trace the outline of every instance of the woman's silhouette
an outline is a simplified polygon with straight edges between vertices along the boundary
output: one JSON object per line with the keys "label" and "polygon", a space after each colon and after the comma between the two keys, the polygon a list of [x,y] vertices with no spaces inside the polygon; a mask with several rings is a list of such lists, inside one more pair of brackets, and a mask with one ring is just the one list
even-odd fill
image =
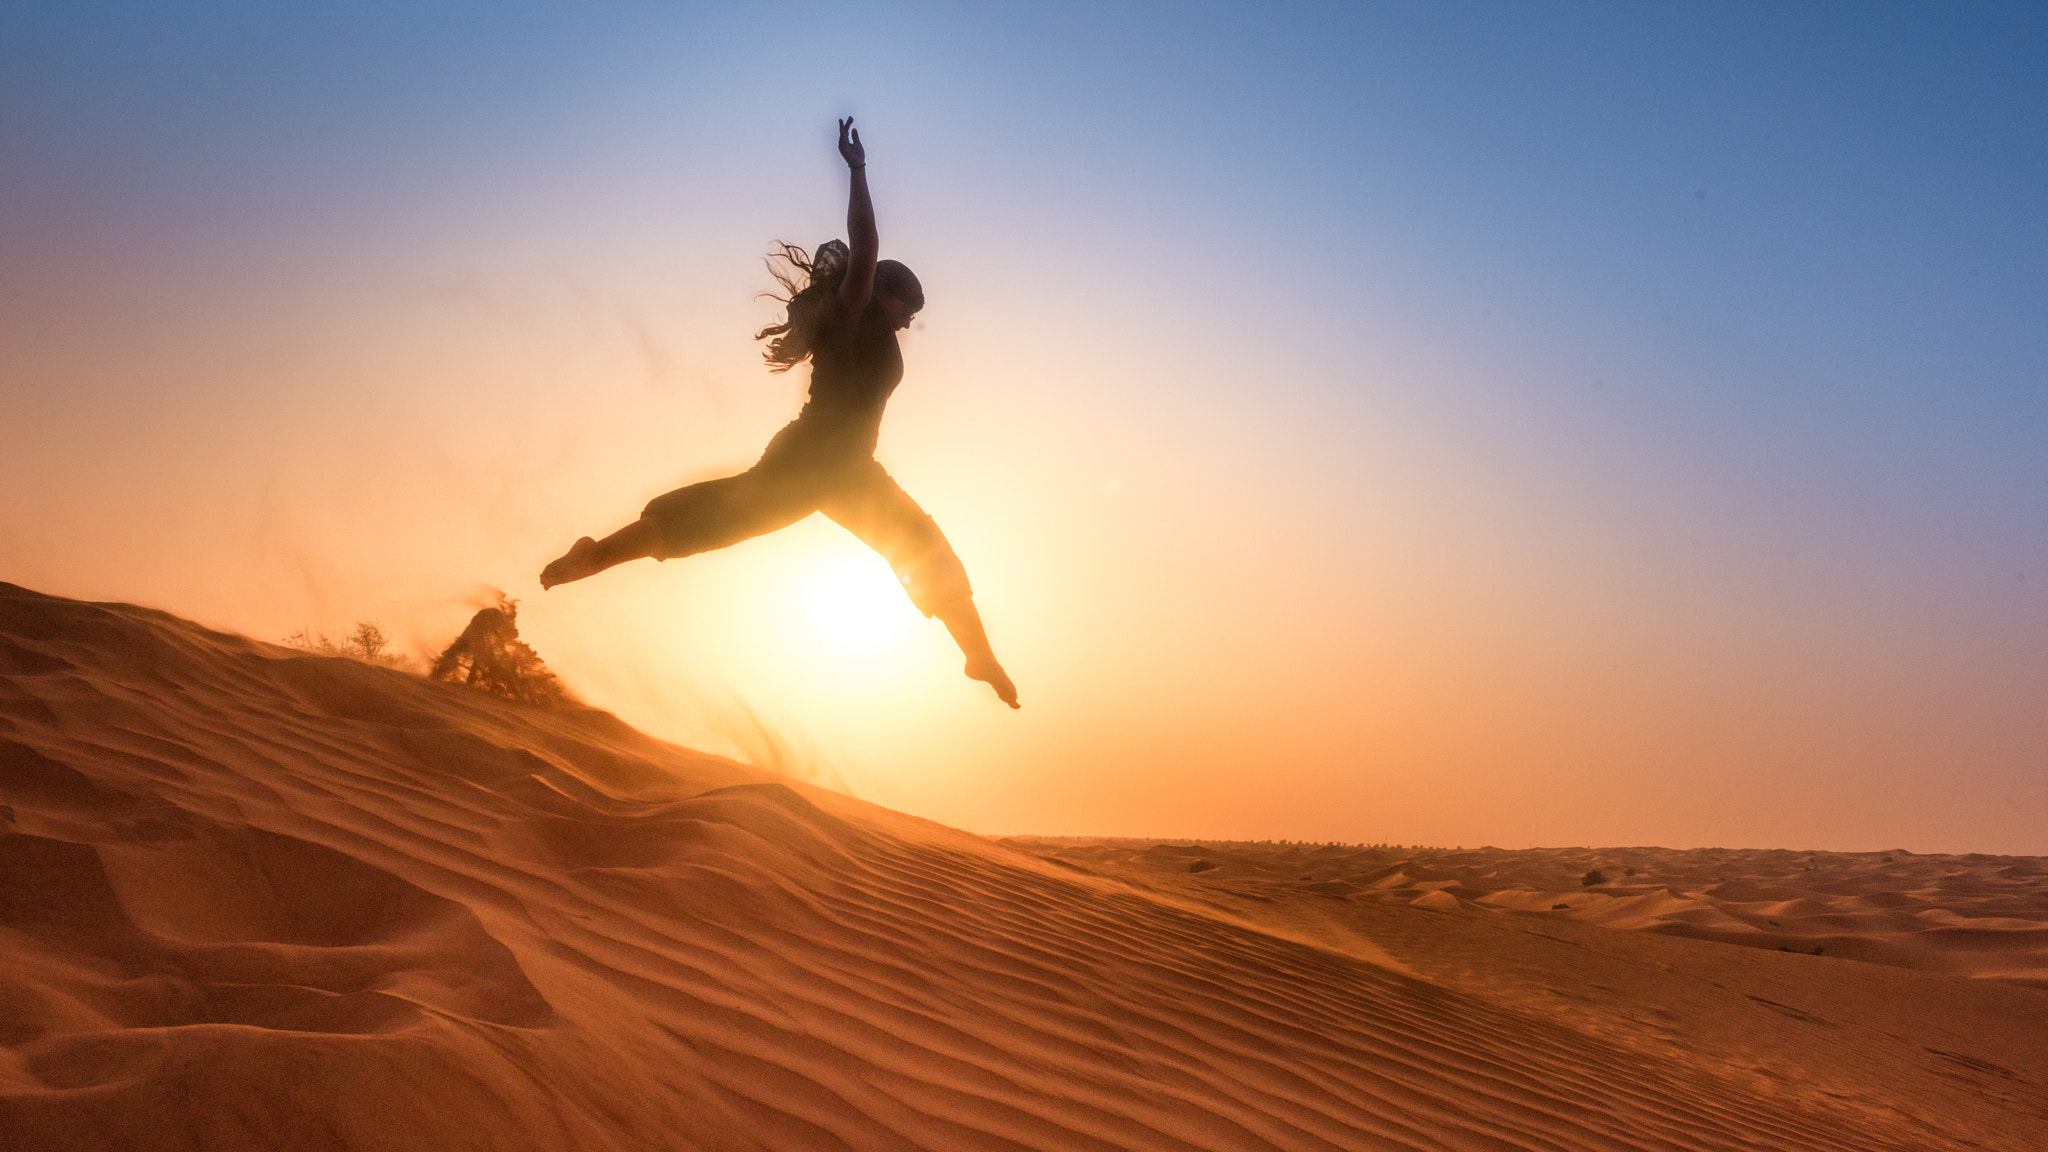
{"label": "woman's silhouette", "polygon": [[788,292],[786,322],[763,329],[756,339],[773,337],[765,357],[777,372],[810,359],[813,368],[807,401],[797,418],[773,437],[760,460],[747,472],[674,490],[649,502],[639,519],[599,541],[585,536],[540,573],[543,589],[580,579],[640,557],[675,558],[721,548],[782,528],[820,510],[887,559],[919,611],[942,620],[966,657],[966,675],[989,684],[1005,703],[1018,708],[1016,688],[992,652],[964,568],[935,522],[900,488],[873,457],[884,407],[904,372],[896,335],[924,305],[923,289],[907,266],[878,258],[878,232],[865,174],[865,151],[850,118],[840,122],[838,149],[850,168],[849,245],[829,240],[813,254],[784,243],[778,256],[791,270],[774,273]]}

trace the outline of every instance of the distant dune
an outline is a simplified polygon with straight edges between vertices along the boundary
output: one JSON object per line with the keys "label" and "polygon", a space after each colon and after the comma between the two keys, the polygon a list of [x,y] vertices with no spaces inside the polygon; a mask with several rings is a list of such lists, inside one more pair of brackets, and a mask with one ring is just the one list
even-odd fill
{"label": "distant dune", "polygon": [[1902,850],[1857,853],[1710,849],[1421,849],[1256,843],[1197,844],[1100,838],[1025,837],[1009,843],[1059,862],[1086,865],[1151,887],[1170,880],[1171,889],[1242,913],[1263,904],[1317,896],[1347,902],[1403,904],[1440,910],[1513,910],[1571,921],[2014,982],[2048,991],[2048,861],[2029,857],[1917,854]]}
{"label": "distant dune", "polygon": [[218,634],[152,610],[63,600],[0,584],[0,1149],[237,1149],[1868,1149],[2048,1148],[2048,993],[2042,990],[2038,862],[1963,858],[1790,857],[1765,853],[1421,853],[993,842],[651,739],[592,709],[523,707],[391,670]]}

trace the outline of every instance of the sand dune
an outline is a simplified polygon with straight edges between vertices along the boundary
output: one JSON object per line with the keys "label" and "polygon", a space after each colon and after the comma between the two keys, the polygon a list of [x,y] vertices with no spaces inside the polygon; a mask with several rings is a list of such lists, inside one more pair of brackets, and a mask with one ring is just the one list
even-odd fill
{"label": "sand dune", "polygon": [[1118,873],[1174,876],[1203,860],[1196,889],[1241,900],[1285,899],[1311,894],[1351,901],[1378,901],[1444,909],[1494,909],[1769,949],[1841,957],[1921,970],[2004,980],[2048,990],[2048,861],[2028,857],[1916,854],[1902,850],[1859,853],[1710,849],[1686,851],[1656,848],[1427,850],[1247,843],[1201,845],[1069,838],[1025,838],[1011,843],[1042,855]]}
{"label": "sand dune", "polygon": [[[1478,864],[1403,858],[1254,878],[1244,857],[1191,874],[1192,854],[997,844],[644,737],[599,711],[521,707],[363,664],[267,646],[129,606],[87,604],[0,588],[0,1146],[9,1149],[1854,1149],[2048,1146],[2048,1001],[2032,974],[2026,867],[1947,903],[1942,871],[1858,888],[1854,869],[1799,885],[1733,861],[1706,886],[1670,874],[1616,891],[1479,882]],[[2012,979],[1971,964],[1890,967],[1670,935],[1602,928],[1641,920],[1729,934],[1760,916],[1812,925],[1836,915],[1907,938],[1901,916],[1926,921],[1913,955],[1975,954],[1958,933],[1991,933]],[[1568,909],[1523,913],[1513,901],[1555,889]]]}

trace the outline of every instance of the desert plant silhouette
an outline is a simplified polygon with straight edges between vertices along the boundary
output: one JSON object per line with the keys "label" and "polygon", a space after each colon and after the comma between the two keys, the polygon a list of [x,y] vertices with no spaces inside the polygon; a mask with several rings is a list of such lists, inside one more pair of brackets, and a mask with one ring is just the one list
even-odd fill
{"label": "desert plant silhouette", "polygon": [[322,632],[315,632],[304,628],[284,638],[282,642],[292,647],[326,656],[341,656],[392,667],[416,669],[417,665],[405,655],[388,651],[390,636],[380,624],[369,620],[358,620],[351,631],[337,638]]}
{"label": "desert plant silhouette", "polygon": [[508,598],[478,611],[463,631],[440,655],[428,673],[430,679],[463,684],[507,699],[540,704],[558,703],[570,699],[567,691],[534,649],[519,639],[516,623],[517,601]]}

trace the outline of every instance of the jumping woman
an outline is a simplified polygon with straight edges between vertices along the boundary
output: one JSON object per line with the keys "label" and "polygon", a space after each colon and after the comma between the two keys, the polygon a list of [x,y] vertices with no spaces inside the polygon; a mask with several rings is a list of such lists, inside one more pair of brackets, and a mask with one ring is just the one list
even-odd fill
{"label": "jumping woman", "polygon": [[540,573],[543,589],[582,579],[629,560],[677,558],[721,548],[789,526],[813,512],[822,512],[888,560],[916,608],[941,620],[966,657],[966,676],[989,684],[1005,704],[1018,708],[1017,690],[990,647],[964,567],[937,525],[873,458],[884,407],[905,371],[896,336],[925,304],[922,286],[906,265],[878,258],[879,238],[865,173],[865,150],[850,117],[839,123],[838,150],[850,168],[848,244],[828,240],[814,254],[784,243],[777,257],[791,268],[774,274],[788,292],[786,321],[763,329],[755,338],[772,339],[764,356],[775,372],[811,361],[809,396],[798,417],[774,436],[756,465],[738,475],[691,485],[653,499],[637,520],[599,541],[585,536]]}

